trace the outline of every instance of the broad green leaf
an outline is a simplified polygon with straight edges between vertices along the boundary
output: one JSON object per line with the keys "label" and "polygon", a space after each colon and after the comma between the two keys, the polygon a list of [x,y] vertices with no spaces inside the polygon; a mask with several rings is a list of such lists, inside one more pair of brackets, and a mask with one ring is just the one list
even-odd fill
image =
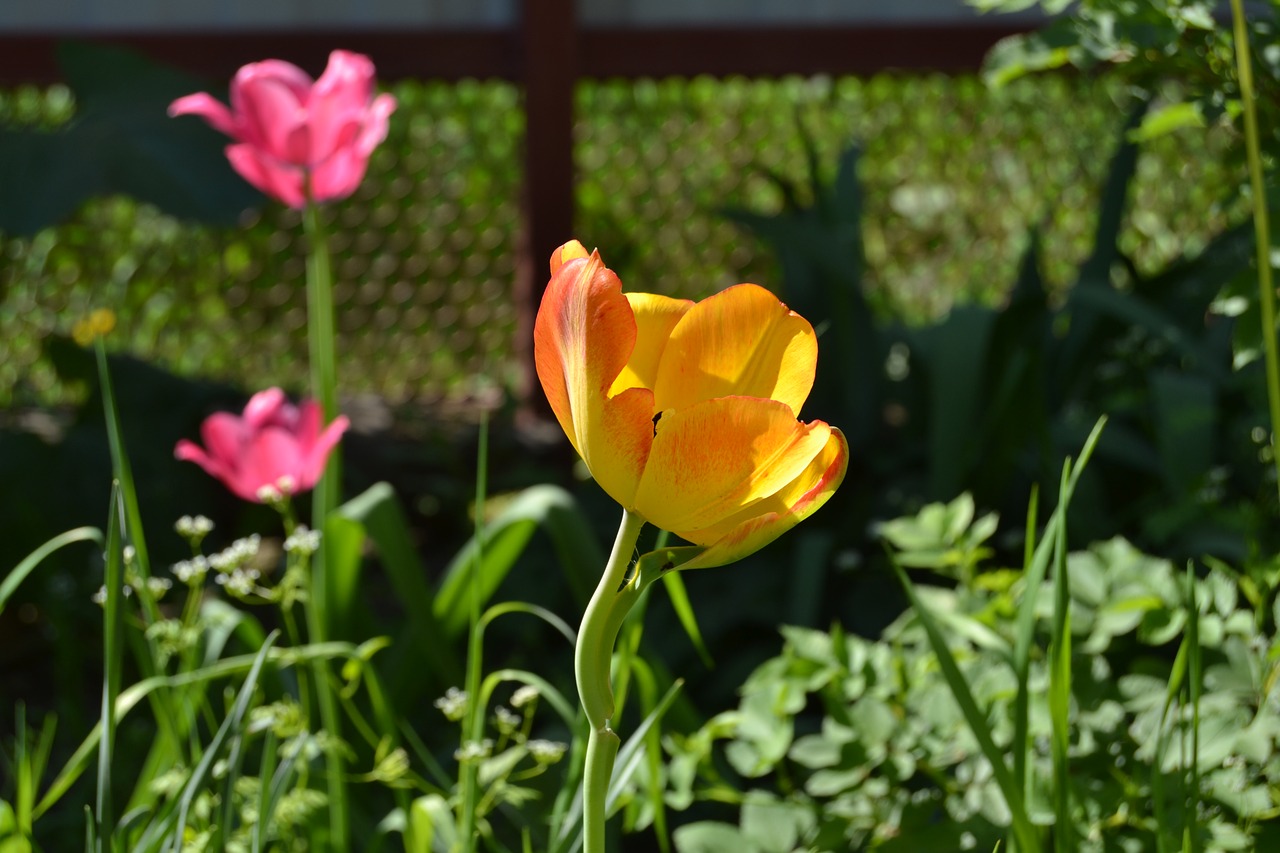
{"label": "broad green leaf", "polygon": [[433,611],[447,637],[456,637],[466,628],[469,610],[465,605],[473,573],[477,575],[481,604],[488,601],[511,569],[538,527],[544,527],[552,539],[564,570],[573,588],[581,594],[588,579],[599,576],[604,560],[591,529],[572,497],[562,489],[552,486],[535,486],[522,492],[498,517],[485,525],[483,549],[478,548],[474,536],[462,549],[446,569],[433,605]]}

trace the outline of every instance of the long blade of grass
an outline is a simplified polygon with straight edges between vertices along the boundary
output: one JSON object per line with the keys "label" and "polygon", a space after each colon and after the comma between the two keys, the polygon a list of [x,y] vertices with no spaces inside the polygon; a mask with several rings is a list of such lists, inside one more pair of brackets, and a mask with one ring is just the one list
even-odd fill
{"label": "long blade of grass", "polygon": [[97,783],[95,802],[96,837],[99,844],[110,848],[115,831],[114,802],[112,787],[112,772],[116,731],[115,707],[121,684],[122,668],[121,639],[123,631],[124,567],[121,530],[123,506],[117,482],[111,489],[105,558],[103,641],[104,666],[101,704]]}
{"label": "long blade of grass", "polygon": [[[468,704],[463,727],[465,741],[480,742],[483,730],[484,709],[478,702],[481,683],[484,623],[481,622],[481,574],[474,570],[466,574],[468,601],[467,609],[469,632],[465,689],[471,700]],[[478,802],[478,762],[464,761],[459,763],[461,798],[459,824],[464,853],[474,851]],[[476,566],[482,565],[485,536],[485,501],[487,488],[488,426],[487,414],[482,414],[478,439],[474,516],[475,520],[474,542]],[[435,601],[438,606],[444,597],[443,588]]]}
{"label": "long blade of grass", "polygon": [[[427,573],[413,544],[408,522],[392,487],[386,483],[378,483],[337,509],[339,515],[360,523],[376,547],[382,565],[408,617],[410,652],[405,656],[406,666],[421,667],[425,661],[436,673],[438,683],[446,685],[457,684],[464,675],[456,662],[457,656],[451,652],[453,642],[446,637],[433,608],[434,594],[427,580]],[[418,684],[421,678],[397,678],[400,683]]]}
{"label": "long blade of grass", "polygon": [[483,544],[475,535],[464,545],[445,570],[433,605],[435,614],[448,637],[460,635],[467,626],[466,597],[469,593],[473,577],[478,577],[481,605],[487,602],[514,565],[535,531],[540,527],[550,535],[561,565],[584,606],[588,596],[580,594],[584,579],[598,573],[605,560],[589,524],[576,502],[568,492],[555,486],[535,486],[523,491],[494,519],[485,525]]}
{"label": "long blade of grass", "polygon": [[[177,689],[237,675],[249,671],[256,659],[256,655],[242,655],[220,661],[213,665],[189,672],[146,678],[122,690],[117,699],[114,714],[116,725],[140,702],[160,689]],[[57,803],[86,770],[97,750],[102,731],[97,725],[85,738],[60,771],[33,810],[34,817],[38,819]],[[359,656],[359,648],[350,643],[334,642],[283,649],[272,648],[269,658],[276,666],[284,667],[308,664],[315,659],[354,658]]]}
{"label": "long blade of grass", "polygon": [[176,826],[169,838],[178,840],[175,849],[181,849],[188,815],[196,797],[211,773],[215,762],[222,750],[222,744],[235,732],[240,731],[258,682],[258,677],[278,634],[273,631],[267,638],[265,645],[256,655],[244,682],[228,715],[208,745],[186,784],[180,799]]}
{"label": "long blade of grass", "polygon": [[1200,702],[1202,690],[1202,656],[1199,637],[1199,610],[1197,600],[1196,578],[1192,567],[1189,563],[1187,568],[1186,593],[1189,613],[1187,631],[1189,675],[1188,690],[1192,712],[1191,731],[1191,749],[1189,774],[1190,780],[1183,823],[1184,829],[1184,852],[1195,853],[1200,849],[1199,805],[1200,795],[1199,752],[1200,718]]}
{"label": "long blade of grass", "polygon": [[[1071,650],[1069,581],[1067,563],[1066,524],[1060,523],[1056,526],[1053,547],[1054,579],[1054,602],[1053,625],[1049,656],[1049,708],[1051,724],[1051,747],[1053,770],[1055,814],[1055,851],[1066,853],[1074,849],[1074,833],[1070,815],[1069,718],[1071,691]],[[1071,473],[1069,461],[1063,468],[1059,496],[1059,506],[1065,506],[1068,499],[1066,492]]]}
{"label": "long blade of grass", "polygon": [[[144,580],[150,577],[150,565],[139,505],[111,378],[103,338],[95,340],[95,354],[114,479],[119,487],[119,499],[123,506],[120,534],[122,544],[133,547],[132,570]],[[178,728],[179,721],[185,719],[183,711],[167,689],[161,689],[150,695],[159,735],[152,748],[161,766],[184,762],[183,741]],[[140,673],[145,677],[157,675],[156,661],[162,659],[157,640],[144,632],[130,630],[125,633]],[[156,624],[162,618],[155,598],[147,592],[144,582],[137,597],[146,625]],[[136,782],[138,791],[144,789],[149,779],[141,778]]]}
{"label": "long blade of grass", "polygon": [[1004,759],[1004,752],[995,745],[991,730],[949,648],[934,615],[926,606],[905,571],[890,554],[890,561],[907,595],[915,615],[924,629],[945,680],[982,752],[992,767],[993,775],[1010,811],[1014,836],[1022,853],[1031,853],[1039,849],[1038,834],[1027,813],[1024,796]]}
{"label": "long blade of grass", "polygon": [[1277,487],[1280,488],[1280,450],[1275,442],[1280,429],[1280,353],[1278,353],[1274,288],[1272,278],[1268,197],[1263,168],[1250,49],[1245,12],[1241,0],[1231,0],[1233,35],[1244,122],[1247,161],[1249,170],[1255,232],[1256,268],[1258,279],[1269,409],[1272,429],[1271,442],[1273,461],[1277,476]]}
{"label": "long blade of grass", "polygon": [[[1027,543],[1024,552],[1023,592],[1016,619],[1013,655],[1013,666],[1017,687],[1014,710],[1012,751],[1014,755],[1014,782],[1025,795],[1028,789],[1027,769],[1034,746],[1029,735],[1030,704],[1029,695],[1029,670],[1036,623],[1036,606],[1050,560],[1057,546],[1057,531],[1065,526],[1066,515],[1078,480],[1093,455],[1106,423],[1105,415],[1096,423],[1083,445],[1077,462],[1072,466],[1069,461],[1063,469],[1069,472],[1059,493],[1059,501],[1045,527],[1043,539],[1035,543],[1035,517],[1029,507],[1027,526]],[[1032,853],[1022,850],[1017,843],[1009,845],[1013,853]],[[1032,507],[1038,509],[1038,489],[1032,493]]]}
{"label": "long blade of grass", "polygon": [[37,548],[15,566],[0,583],[0,613],[3,613],[6,603],[25,579],[47,558],[53,553],[66,546],[77,542],[91,541],[101,546],[105,545],[102,532],[97,528],[86,526],[67,531],[52,538]]}
{"label": "long blade of grass", "polygon": [[714,661],[705,644],[681,574],[675,570],[662,574],[662,581],[676,615],[703,663],[709,669],[714,668]]}
{"label": "long blade of grass", "polygon": [[278,742],[273,730],[269,728],[265,731],[260,760],[258,779],[257,817],[250,835],[250,853],[261,853],[265,839],[271,806],[271,786],[268,780],[272,778],[277,770]]}

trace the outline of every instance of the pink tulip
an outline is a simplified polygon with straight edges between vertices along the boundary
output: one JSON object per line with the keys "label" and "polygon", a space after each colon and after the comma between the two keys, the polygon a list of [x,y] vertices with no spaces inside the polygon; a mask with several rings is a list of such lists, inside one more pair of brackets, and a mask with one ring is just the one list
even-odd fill
{"label": "pink tulip", "polygon": [[201,426],[205,449],[187,440],[180,440],[175,447],[176,458],[197,463],[242,499],[257,502],[264,502],[264,486],[289,494],[312,489],[323,473],[329,454],[350,424],[346,416],[339,416],[321,432],[321,409],[315,401],[307,400],[296,406],[288,402],[280,388],[272,388],[253,395],[240,416],[222,411],[209,416]]}
{"label": "pink tulip", "polygon": [[181,97],[169,105],[169,115],[200,114],[210,125],[237,140],[225,150],[234,169],[257,189],[297,209],[307,202],[343,198],[353,193],[364,176],[370,154],[386,136],[389,117],[397,105],[390,94],[374,95],[374,66],[367,56],[335,49],[322,76],[315,82],[303,71],[289,62],[271,59],[242,66],[230,86],[231,109],[204,92]]}

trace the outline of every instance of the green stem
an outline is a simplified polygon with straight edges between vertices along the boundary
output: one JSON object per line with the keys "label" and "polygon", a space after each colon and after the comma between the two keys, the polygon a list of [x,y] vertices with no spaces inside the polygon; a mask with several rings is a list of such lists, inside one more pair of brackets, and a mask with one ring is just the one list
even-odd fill
{"label": "green stem", "polygon": [[1256,263],[1258,271],[1269,406],[1272,430],[1272,456],[1277,475],[1277,489],[1280,490],[1280,455],[1276,446],[1276,436],[1280,428],[1280,357],[1277,352],[1274,288],[1272,278],[1269,237],[1270,232],[1267,200],[1262,167],[1250,54],[1245,17],[1241,0],[1231,0],[1235,49],[1244,120],[1246,145],[1252,196],[1255,229]]}
{"label": "green stem", "polygon": [[[483,563],[485,506],[487,492],[488,424],[487,413],[482,412],[478,438],[475,495],[475,531],[476,553],[469,581],[469,638],[465,690],[468,697],[468,708],[463,727],[463,748],[470,742],[477,743],[482,741],[485,707],[480,701],[480,691],[482,671],[483,636],[487,621],[481,618],[479,577]],[[459,836],[463,853],[472,853],[476,848],[476,826],[481,807],[478,790],[478,761],[468,760],[460,764],[461,816]]]}
{"label": "green stem", "polygon": [[[307,267],[308,322],[312,392],[319,401],[326,425],[337,415],[336,386],[335,328],[330,256],[318,205],[309,202],[304,211],[304,225],[310,246]],[[326,662],[318,659],[312,662],[312,673],[322,725],[329,734],[331,744],[326,754],[326,776],[329,801],[330,845],[341,848],[348,844],[348,812],[341,751],[341,736],[336,702],[329,682]],[[327,592],[325,548],[323,543],[312,559],[311,581],[306,611],[309,639],[314,644],[327,640]],[[331,452],[326,468],[313,493],[313,530],[324,532],[326,518],[337,506],[341,477],[340,445]]]}
{"label": "green stem", "polygon": [[584,782],[584,853],[604,853],[606,798],[614,762],[620,743],[618,736],[608,725],[615,709],[611,681],[612,651],[623,619],[637,597],[625,594],[623,585],[644,519],[625,509],[614,546],[600,581],[584,613],[575,650],[575,674],[580,698],[589,726]]}

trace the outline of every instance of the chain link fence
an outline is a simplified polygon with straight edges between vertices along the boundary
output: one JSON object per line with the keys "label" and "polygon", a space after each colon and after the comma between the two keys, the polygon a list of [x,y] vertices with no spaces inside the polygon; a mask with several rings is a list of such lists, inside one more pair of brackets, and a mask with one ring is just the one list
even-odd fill
{"label": "chain link fence", "polygon": [[[840,151],[856,140],[861,146],[867,285],[880,309],[918,323],[943,312],[957,300],[998,301],[1012,281],[1031,228],[1042,231],[1047,279],[1056,287],[1068,285],[1091,240],[1098,189],[1123,123],[1119,89],[1104,79],[1038,77],[993,92],[974,77],[884,75],[871,78],[585,81],[578,87],[576,236],[600,251],[629,287],[697,298],[746,279],[777,288],[779,275],[767,251],[720,214],[727,207],[777,211],[783,199],[773,175],[794,182],[805,196],[809,171],[801,129],[810,137],[828,181]],[[357,196],[326,209],[336,276],[341,384],[344,394],[374,394],[392,403],[439,401],[472,393],[481,385],[506,387],[513,374],[513,280],[523,126],[519,90],[508,82],[404,83],[393,88],[401,106]],[[43,354],[44,343],[96,307],[113,307],[120,323],[109,344],[181,374],[237,383],[250,390],[273,384],[306,388],[305,244],[297,213],[273,204],[246,215],[239,229],[216,229],[181,223],[126,198],[92,201],[65,224],[27,239],[0,237],[0,406],[45,405],[73,400],[78,390],[59,381]],[[1143,270],[1200,246],[1238,212],[1220,209],[1221,188],[1239,181],[1229,131],[1218,129],[1159,137],[1144,151],[1123,246]],[[56,89],[0,92],[0,122],[57,125],[75,109],[66,91]]]}

